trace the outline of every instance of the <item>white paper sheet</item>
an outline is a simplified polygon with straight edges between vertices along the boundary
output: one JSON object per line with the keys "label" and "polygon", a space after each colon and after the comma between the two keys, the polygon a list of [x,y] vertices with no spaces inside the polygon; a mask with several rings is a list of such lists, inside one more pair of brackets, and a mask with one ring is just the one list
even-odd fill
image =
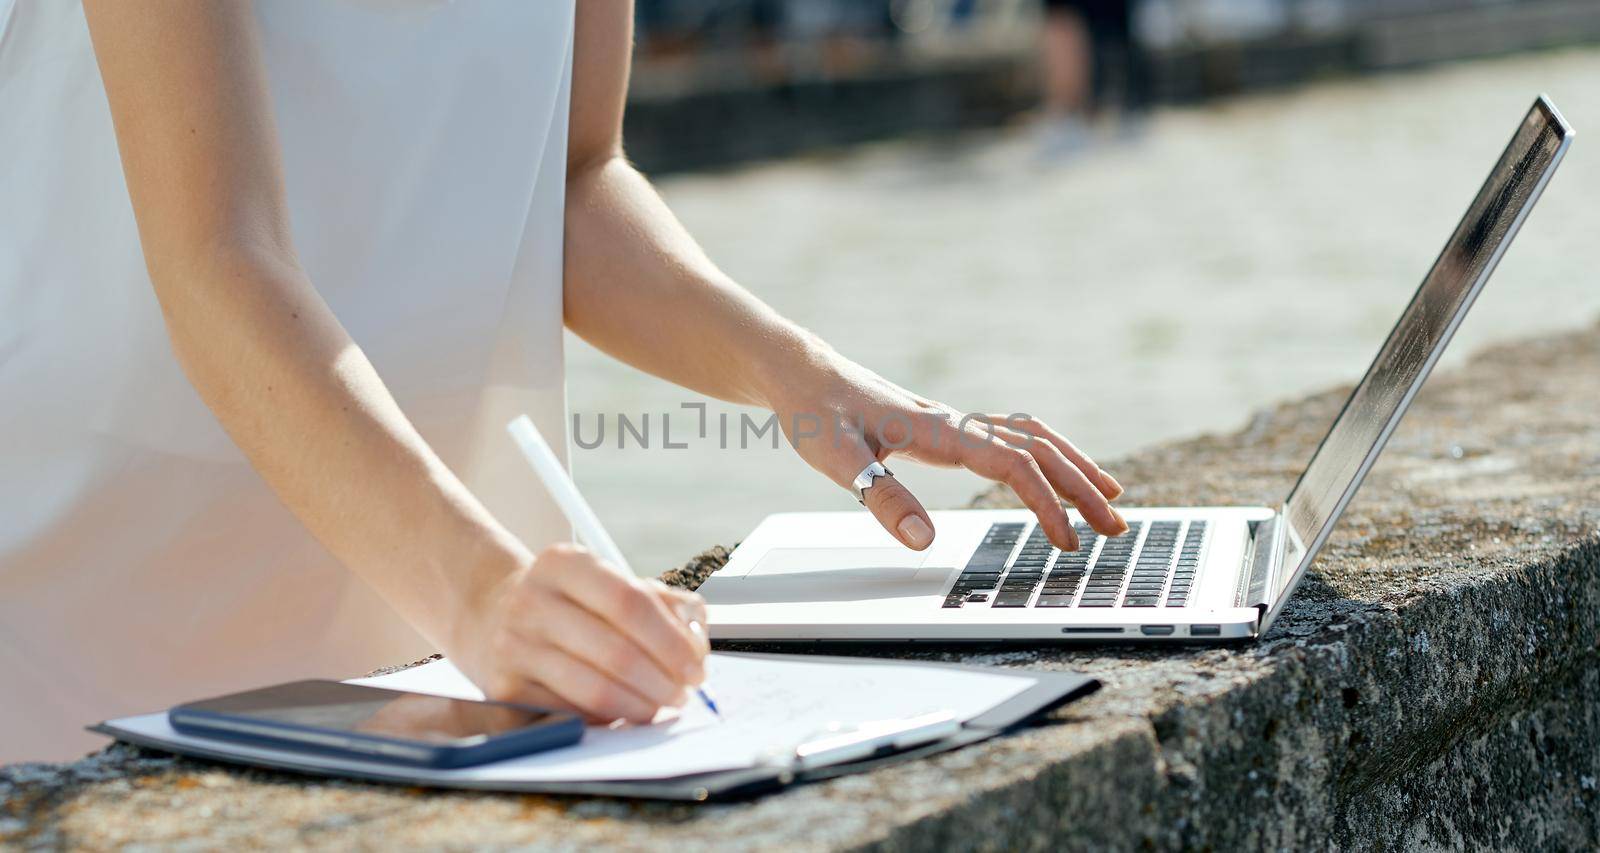
{"label": "white paper sheet", "polygon": [[[698,702],[691,702],[678,716],[648,726],[617,728],[590,727],[578,746],[463,769],[417,771],[415,775],[444,781],[559,782],[657,779],[750,767],[815,736],[832,722],[854,724],[948,710],[967,721],[1012,698],[1037,682],[1031,676],[932,668],[928,666],[837,662],[822,658],[795,662],[715,654],[707,660],[708,680],[725,718],[720,722]],[[392,674],[352,682],[456,697],[481,698],[482,694],[447,660]],[[187,736],[173,731],[164,712],[112,721],[113,726],[172,743],[221,748],[244,759],[271,757],[277,751]],[[296,761],[348,772],[379,768],[393,772],[394,766],[296,754]]]}

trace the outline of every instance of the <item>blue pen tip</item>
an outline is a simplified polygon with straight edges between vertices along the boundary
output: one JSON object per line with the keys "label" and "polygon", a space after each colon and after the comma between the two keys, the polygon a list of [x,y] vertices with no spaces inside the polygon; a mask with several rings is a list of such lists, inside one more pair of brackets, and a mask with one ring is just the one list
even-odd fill
{"label": "blue pen tip", "polygon": [[701,700],[714,715],[721,719],[722,715],[715,702],[704,688],[697,688],[696,693]]}

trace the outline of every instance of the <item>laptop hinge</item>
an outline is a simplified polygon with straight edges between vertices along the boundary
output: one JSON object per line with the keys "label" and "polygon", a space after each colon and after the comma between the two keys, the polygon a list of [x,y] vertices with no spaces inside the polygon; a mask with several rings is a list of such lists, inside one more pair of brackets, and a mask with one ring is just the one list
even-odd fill
{"label": "laptop hinge", "polygon": [[1244,574],[1236,603],[1240,606],[1252,606],[1261,608],[1264,614],[1271,609],[1270,597],[1275,587],[1274,578],[1278,570],[1279,556],[1282,552],[1280,538],[1282,534],[1282,516],[1280,512],[1269,519],[1250,523],[1251,545],[1248,556],[1249,570]]}

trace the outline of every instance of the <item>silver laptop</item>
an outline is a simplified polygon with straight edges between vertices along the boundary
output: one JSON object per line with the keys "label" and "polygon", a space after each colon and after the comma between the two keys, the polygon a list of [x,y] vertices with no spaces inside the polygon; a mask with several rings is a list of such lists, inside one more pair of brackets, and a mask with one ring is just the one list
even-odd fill
{"label": "silver laptop", "polygon": [[866,511],[770,515],[736,550],[728,564],[703,584],[713,639],[782,641],[1215,640],[1257,637],[1270,628],[1565,154],[1574,133],[1547,98],[1540,97],[1524,119],[1381,349],[1280,507],[1172,507],[1124,509],[1131,531],[1115,538],[1099,536],[1071,512],[1082,546],[1073,553],[1052,548],[1027,510],[968,510],[932,512],[939,536],[926,552],[912,552],[893,541]]}

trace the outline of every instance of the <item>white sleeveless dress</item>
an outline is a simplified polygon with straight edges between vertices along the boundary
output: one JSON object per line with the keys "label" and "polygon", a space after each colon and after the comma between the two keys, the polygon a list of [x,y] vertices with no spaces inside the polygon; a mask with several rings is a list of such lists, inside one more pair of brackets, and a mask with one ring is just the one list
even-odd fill
{"label": "white sleeveless dress", "polygon": [[[422,638],[320,546],[277,501],[190,387],[174,357],[144,265],[103,88],[80,6],[60,0],[0,0],[0,762],[67,759],[104,743],[81,727],[112,716],[163,708],[181,700],[301,677],[346,677],[432,653]],[[282,149],[294,237],[306,271],[428,441],[501,520],[535,549],[571,532],[512,449],[502,428],[515,413],[527,411],[557,447],[565,447],[562,353],[562,230],[574,0],[322,0],[260,4],[257,12]]]}

